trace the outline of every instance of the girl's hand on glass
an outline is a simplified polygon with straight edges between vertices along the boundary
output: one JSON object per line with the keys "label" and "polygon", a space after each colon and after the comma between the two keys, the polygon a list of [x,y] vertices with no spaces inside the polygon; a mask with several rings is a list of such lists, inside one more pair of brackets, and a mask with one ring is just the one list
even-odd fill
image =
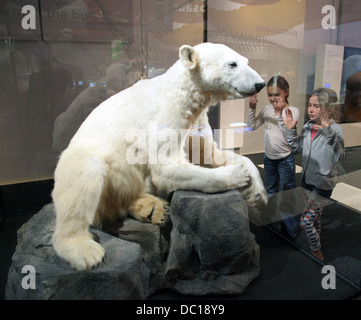
{"label": "girl's hand on glass", "polygon": [[285,125],[287,129],[293,129],[297,126],[298,120],[294,120],[293,117],[292,113],[290,109],[285,109],[285,115],[283,116],[282,117]]}
{"label": "girl's hand on glass", "polygon": [[329,127],[330,123],[330,119],[329,118],[328,113],[325,107],[321,107],[320,114],[321,126],[324,127]]}
{"label": "girl's hand on glass", "polygon": [[320,106],[320,114],[319,121],[316,121],[318,122],[314,124],[314,128],[317,130],[321,129],[325,127],[329,127],[330,123],[330,120],[328,116],[327,110],[323,107]]}

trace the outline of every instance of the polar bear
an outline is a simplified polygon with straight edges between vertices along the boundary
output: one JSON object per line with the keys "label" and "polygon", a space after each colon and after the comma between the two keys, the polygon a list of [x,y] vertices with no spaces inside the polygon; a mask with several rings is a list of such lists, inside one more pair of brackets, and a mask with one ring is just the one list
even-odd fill
{"label": "polar bear", "polygon": [[[216,193],[238,188],[251,208],[267,203],[267,197],[258,170],[249,159],[230,151],[223,151],[218,148],[211,135],[207,115],[208,107],[221,100],[246,98],[260,91],[265,85],[264,80],[249,66],[246,58],[222,44],[203,43],[195,46],[184,45],[179,48],[179,60],[163,74],[151,79],[142,80],[104,101],[88,116],[61,155],[56,168],[54,177],[55,183],[52,194],[56,213],[56,226],[53,238],[53,244],[57,254],[79,270],[89,269],[98,265],[104,257],[104,248],[93,239],[88,226],[98,226],[103,222],[123,218],[128,214],[141,221],[160,225],[166,221],[169,214],[168,202],[156,196],[163,191],[169,193],[177,189],[201,191],[207,193]],[[193,164],[185,150],[194,150],[193,141],[203,150],[211,150],[211,159],[198,164]],[[165,147],[174,151],[165,161],[157,161],[157,153],[163,152]],[[164,128],[177,135],[164,138]],[[170,137],[175,145],[170,146]],[[133,161],[141,158],[147,161]],[[225,161],[215,161],[216,157]]]}

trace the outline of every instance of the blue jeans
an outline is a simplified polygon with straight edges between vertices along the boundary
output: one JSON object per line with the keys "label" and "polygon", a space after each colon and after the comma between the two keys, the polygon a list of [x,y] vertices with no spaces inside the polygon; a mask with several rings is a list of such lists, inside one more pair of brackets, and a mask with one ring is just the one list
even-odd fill
{"label": "blue jeans", "polygon": [[291,237],[295,237],[297,233],[297,222],[295,218],[296,212],[295,208],[296,202],[296,196],[294,191],[287,192],[287,196],[283,196],[283,191],[290,190],[294,190],[296,186],[295,177],[295,159],[292,153],[284,159],[271,160],[265,154],[264,159],[265,181],[264,185],[268,195],[269,201],[269,208],[276,208],[278,201],[278,195],[280,195],[280,215],[288,233]]}

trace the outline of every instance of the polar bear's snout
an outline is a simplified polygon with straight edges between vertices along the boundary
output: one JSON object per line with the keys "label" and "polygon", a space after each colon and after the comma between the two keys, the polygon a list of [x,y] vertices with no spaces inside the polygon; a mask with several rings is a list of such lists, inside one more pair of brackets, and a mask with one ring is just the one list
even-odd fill
{"label": "polar bear's snout", "polygon": [[252,87],[251,86],[248,90],[243,88],[241,89],[239,89],[235,88],[235,89],[241,96],[245,98],[258,93],[266,86],[266,83],[264,82],[257,82],[259,83],[255,83]]}
{"label": "polar bear's snout", "polygon": [[257,83],[255,84],[255,88],[258,94],[266,85],[266,83],[264,82],[260,83]]}

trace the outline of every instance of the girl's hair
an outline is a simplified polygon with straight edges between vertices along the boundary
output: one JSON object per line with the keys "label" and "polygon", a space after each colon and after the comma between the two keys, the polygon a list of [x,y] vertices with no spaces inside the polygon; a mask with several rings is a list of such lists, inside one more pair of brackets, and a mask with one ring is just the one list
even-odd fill
{"label": "girl's hair", "polygon": [[319,102],[320,106],[324,106],[330,118],[334,119],[336,122],[339,121],[339,116],[340,112],[339,107],[336,103],[338,101],[338,97],[336,92],[331,89],[325,88],[320,88],[313,91],[309,97],[314,96],[318,97]]}
{"label": "girl's hair", "polygon": [[277,87],[286,92],[288,91],[288,93],[285,98],[286,99],[286,103],[288,104],[289,90],[289,84],[285,78],[281,76],[275,75],[277,76],[273,76],[269,81],[268,80],[267,87],[274,86],[272,87]]}

